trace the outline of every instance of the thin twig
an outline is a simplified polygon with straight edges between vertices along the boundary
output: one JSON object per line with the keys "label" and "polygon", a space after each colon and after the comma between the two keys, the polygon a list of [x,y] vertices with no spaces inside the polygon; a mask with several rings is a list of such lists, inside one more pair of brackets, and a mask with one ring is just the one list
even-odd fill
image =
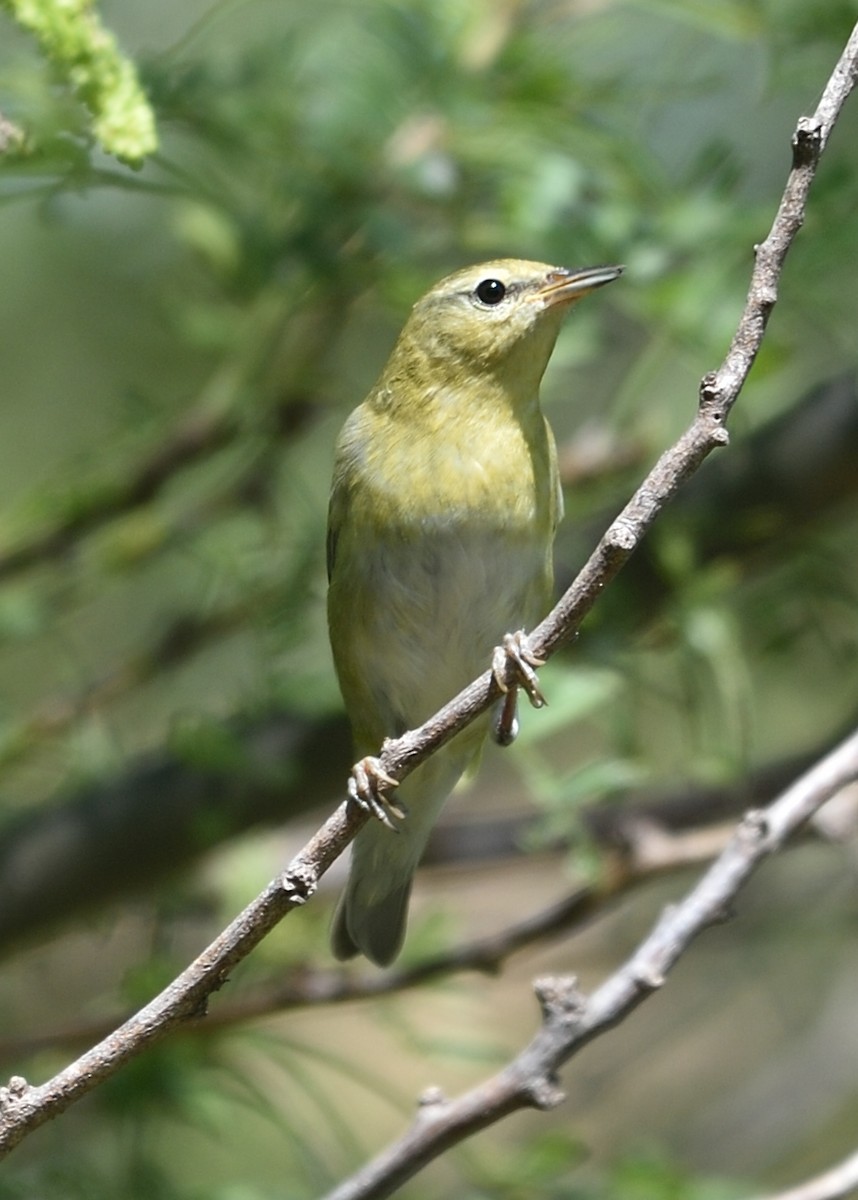
{"label": "thin twig", "polygon": [[[771,233],[758,250],[745,310],[723,366],[703,379],[697,416],[688,431],[663,456],[603,538],[571,588],[530,637],[535,654],[547,658],[575,632],[600,593],[622,567],[672,495],[714,448],[728,441],[724,423],[757,354],[777,292],[777,283],[786,253],[802,223],[808,190],[832,127],[855,81],[858,58],[857,25],[812,117],[800,119],[793,140],[793,165]],[[344,801],[279,878],[274,880],[173,983],[133,1018],[45,1084],[34,1088],[16,1076],[0,1096],[0,1154],[7,1153],[35,1128],[57,1115],[182,1021],[203,1015],[209,996],[222,986],[233,969],[287,913],[307,902],[319,880],[367,820],[366,814]],[[499,693],[491,671],[487,671],[420,728],[386,744],[381,758],[385,771],[400,779],[492,704]],[[542,989],[543,1006],[549,1016],[547,1027],[579,1025],[578,1000],[567,986],[551,984]],[[547,1106],[558,1094],[548,1074],[541,1089],[532,1087],[529,1102]],[[424,1125],[438,1133],[448,1106],[426,1106]],[[655,973],[645,979],[629,978],[634,1005],[657,980]],[[419,1155],[408,1160],[408,1175],[429,1159]],[[447,1144],[442,1137],[433,1136],[430,1158]],[[743,840],[769,841],[746,828]],[[620,1003],[613,1021],[625,1010]],[[586,1009],[594,1012],[595,996]]]}

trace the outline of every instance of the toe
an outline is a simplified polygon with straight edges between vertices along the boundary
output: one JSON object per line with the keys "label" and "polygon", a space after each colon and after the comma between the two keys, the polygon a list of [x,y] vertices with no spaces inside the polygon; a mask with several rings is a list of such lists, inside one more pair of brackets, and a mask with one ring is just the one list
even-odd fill
{"label": "toe", "polygon": [[398,785],[399,781],[387,772],[378,758],[368,755],[354,765],[348,783],[348,794],[352,800],[389,828],[397,829],[392,818],[404,818],[404,812],[387,793]]}
{"label": "toe", "polygon": [[514,667],[515,679],[514,686],[521,686],[527,694],[532,705],[538,708],[546,705],[547,701],[539,687],[537,674],[535,668],[544,665],[544,660],[537,656],[531,648],[527,636],[522,630],[505,635],[501,646],[495,647],[492,659],[492,670],[496,681],[503,692],[509,692],[506,676],[510,661]]}

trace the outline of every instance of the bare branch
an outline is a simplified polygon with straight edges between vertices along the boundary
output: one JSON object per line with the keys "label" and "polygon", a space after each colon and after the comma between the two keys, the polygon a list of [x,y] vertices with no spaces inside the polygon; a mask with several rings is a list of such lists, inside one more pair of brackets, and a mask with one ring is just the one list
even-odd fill
{"label": "bare branch", "polygon": [[[534,652],[545,659],[573,635],[601,592],[622,567],[672,495],[714,448],[728,441],[724,423],[758,351],[773,304],[785,255],[802,222],[807,192],[834,122],[854,83],[858,58],[857,25],[812,118],[801,118],[793,139],[794,163],[778,213],[766,242],[759,248],[745,309],[725,363],[702,381],[697,417],[673,448],[666,452],[602,539],[573,586],[530,637]],[[467,1131],[477,1128],[525,1103],[546,1108],[560,1100],[552,1072],[580,1045],[633,1008],[659,983],[684,944],[720,910],[712,907],[711,891],[733,895],[757,861],[779,844],[776,804],[765,821],[747,819],[733,844],[685,904],[663,921],[632,962],[585,1003],[568,981],[546,981],[539,988],[546,1023],[543,1031],[515,1064],[484,1089],[477,1089],[455,1107],[429,1097],[417,1127],[408,1137],[416,1148],[399,1147],[371,1170],[384,1181],[405,1178]],[[62,1111],[179,1023],[203,1015],[209,995],[223,984],[231,971],[282,917],[311,897],[322,875],[368,819],[345,801],[281,875],[171,984],[141,1012],[45,1084],[34,1088],[16,1076],[0,1096],[0,1153],[7,1153],[28,1133]],[[487,671],[420,728],[386,744],[381,757],[384,770],[400,779],[486,709],[500,693],[491,671]],[[846,752],[842,747],[815,770],[832,773]],[[388,1194],[388,1183],[381,1190],[343,1191],[342,1196]]]}
{"label": "bare branch", "polygon": [[548,978],[536,981],[535,988],[542,1011],[542,1026],[530,1043],[497,1074],[451,1102],[436,1093],[421,1103],[417,1118],[405,1136],[330,1194],[326,1200],[378,1200],[391,1194],[444,1150],[522,1108],[550,1109],[564,1099],[557,1080],[558,1070],[579,1050],[625,1018],[664,983],[668,972],[701,932],[721,920],[752,873],[841,788],[858,778],[858,731],[799,779],[768,808],[747,813],[726,848],[684,900],[666,910],[632,957],[588,998],[581,994],[573,978]]}
{"label": "bare branch", "polygon": [[179,743],[168,751],[141,757],[134,768],[107,788],[98,782],[80,788],[64,806],[21,813],[5,825],[0,842],[0,955],[67,918],[124,896],[145,891],[212,847],[215,837],[301,817],[307,821],[310,808],[318,808],[319,796],[335,796],[348,764],[348,733],[344,716],[322,719],[281,712],[273,716],[218,726],[215,734],[220,748],[207,766],[199,758],[193,767]]}
{"label": "bare branch", "polygon": [[[222,1004],[191,1030],[204,1036],[257,1018],[296,1009],[349,1002],[401,993],[457,972],[472,971],[495,975],[513,955],[540,942],[569,933],[603,909],[605,904],[648,879],[707,861],[722,850],[732,833],[732,824],[672,834],[650,822],[640,822],[633,831],[630,821],[624,832],[625,847],[612,855],[611,862],[599,880],[583,885],[532,915],[493,933],[462,943],[411,966],[398,966],[386,971],[316,970],[299,966],[284,974],[281,969],[273,980],[251,986],[238,999]],[[46,1049],[87,1045],[106,1036],[127,1018],[126,1014],[76,1024],[63,1029],[0,1039],[0,1061],[19,1059]]]}
{"label": "bare branch", "polygon": [[[296,712],[282,711],[216,726],[204,736],[221,740],[222,750],[207,764],[175,747],[141,757],[121,776],[84,785],[59,802],[9,819],[0,830],[0,958],[56,926],[121,897],[152,891],[167,875],[183,869],[220,842],[249,829],[301,819],[339,793],[349,760],[350,742],[347,721],[342,714],[309,720]],[[611,802],[585,809],[580,816],[588,839],[607,853],[618,850],[626,857],[634,853],[636,833],[643,821],[667,833],[734,821],[746,806],[767,804],[793,778],[819,758],[858,721],[858,713],[837,735],[805,753],[762,765],[728,786],[698,785],[665,791],[648,789],[626,795],[622,805]],[[477,818],[447,815],[434,829],[423,864],[485,860],[519,854],[535,824],[533,813],[506,812]]]}
{"label": "bare branch", "polygon": [[0,1089],[0,1157],[5,1156],[24,1136],[64,1110],[110,1076],[132,1058],[180,1024],[204,1017],[209,996],[226,982],[231,971],[287,913],[304,904],[314,892],[318,880],[349,843],[362,823],[361,816],[344,803],[292,862],[288,871],[277,878],[229,925],[201,955],[147,1006],[94,1047],[43,1085],[32,1088],[19,1077],[13,1077],[5,1089]]}
{"label": "bare branch", "polygon": [[[248,987],[240,996],[222,1005],[187,1031],[204,1036],[275,1013],[387,996],[410,990],[457,972],[472,971],[494,975],[516,954],[546,940],[567,936],[623,895],[651,879],[707,862],[723,851],[734,831],[734,822],[716,821],[704,805],[700,814],[708,823],[692,827],[686,813],[672,801],[659,810],[652,803],[630,810],[609,806],[614,820],[595,822],[594,835],[602,841],[603,859],[597,876],[539,911],[497,931],[444,950],[412,966],[397,966],[385,972],[319,969],[299,964],[271,979]],[[129,1016],[116,1014],[58,1029],[0,1039],[0,1062],[24,1058],[44,1050],[85,1046],[106,1036]],[[827,841],[854,837],[858,824],[858,786],[843,788],[810,823],[804,832]],[[787,783],[767,791],[769,800]],[[802,769],[821,757],[821,753],[801,765]],[[794,778],[799,768],[795,765],[788,778]],[[608,817],[609,808],[594,811]],[[779,777],[786,767],[778,766]]]}

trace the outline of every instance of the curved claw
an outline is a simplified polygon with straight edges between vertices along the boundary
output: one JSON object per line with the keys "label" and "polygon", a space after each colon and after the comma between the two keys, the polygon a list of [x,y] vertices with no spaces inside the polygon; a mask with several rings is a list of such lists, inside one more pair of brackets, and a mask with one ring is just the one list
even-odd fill
{"label": "curved claw", "polygon": [[[533,706],[539,708],[547,705],[547,701],[540,689],[535,668],[544,665],[544,661],[531,650],[527,636],[522,630],[504,635],[502,644],[494,649],[492,657],[492,672],[499,688],[505,695],[493,727],[493,738],[500,746],[508,746],[514,741],[518,733],[519,725],[517,714],[517,692],[519,687],[523,688]],[[513,665],[515,678],[512,684],[506,683],[510,661]]]}
{"label": "curved claw", "polygon": [[390,775],[384,768],[379,757],[367,756],[357,762],[352,768],[347,787],[349,798],[380,821],[387,827],[395,831],[397,827],[391,818],[404,819],[405,811],[384,793],[397,786],[399,781]]}
{"label": "curved claw", "polygon": [[[527,636],[522,629],[516,632],[504,635],[502,645],[495,647],[492,658],[492,672],[497,683],[502,692],[507,693],[519,685],[525,691],[533,707],[539,708],[547,705],[547,701],[540,689],[535,668],[544,665],[545,660],[541,659],[531,650]],[[510,660],[513,664],[517,678],[511,688],[506,682],[506,674]]]}

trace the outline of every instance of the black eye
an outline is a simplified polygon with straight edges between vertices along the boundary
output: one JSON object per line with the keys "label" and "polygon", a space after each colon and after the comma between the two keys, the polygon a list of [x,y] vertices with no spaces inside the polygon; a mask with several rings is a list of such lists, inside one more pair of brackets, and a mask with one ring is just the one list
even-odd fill
{"label": "black eye", "polygon": [[497,305],[503,300],[507,293],[507,288],[502,282],[496,279],[487,279],[480,282],[476,288],[475,293],[477,297],[483,304],[490,305]]}

